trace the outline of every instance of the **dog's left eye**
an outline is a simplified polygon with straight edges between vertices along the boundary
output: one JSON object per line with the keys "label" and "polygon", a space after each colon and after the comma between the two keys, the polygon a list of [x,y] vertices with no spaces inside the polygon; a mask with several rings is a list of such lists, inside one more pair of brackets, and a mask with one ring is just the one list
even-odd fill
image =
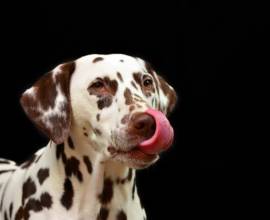
{"label": "dog's left eye", "polygon": [[153,81],[150,77],[146,77],[143,81],[143,86],[147,88],[151,87],[153,85]]}

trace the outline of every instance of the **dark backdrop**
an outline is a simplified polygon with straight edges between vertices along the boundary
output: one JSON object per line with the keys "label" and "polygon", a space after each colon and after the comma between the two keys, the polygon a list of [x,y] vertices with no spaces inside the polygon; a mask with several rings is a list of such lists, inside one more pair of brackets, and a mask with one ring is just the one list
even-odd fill
{"label": "dark backdrop", "polygon": [[[160,71],[178,92],[180,101],[170,119],[175,129],[176,139],[173,148],[163,155],[159,163],[148,169],[140,172],[138,178],[139,190],[150,219],[182,219],[186,216],[214,217],[218,219],[225,214],[228,207],[226,200],[227,184],[224,169],[225,149],[231,144],[228,140],[233,126],[228,126],[229,112],[234,109],[234,105],[228,103],[231,87],[235,86],[234,80],[240,72],[251,73],[261,60],[259,53],[261,45],[259,34],[264,32],[264,13],[255,14],[256,6],[250,5],[251,13],[245,11],[247,5],[216,1],[210,2],[201,1],[155,2],[126,1],[121,3],[89,1],[85,3],[74,2],[61,4],[49,3],[16,3],[3,7],[0,21],[1,27],[1,101],[2,128],[1,137],[4,141],[0,148],[0,156],[21,162],[40,147],[47,143],[47,139],[39,134],[24,114],[19,104],[20,94],[44,73],[63,61],[93,53],[124,53],[141,57],[151,62],[156,69]],[[257,58],[249,58],[253,54],[258,54]],[[232,84],[228,85],[228,79]]]}

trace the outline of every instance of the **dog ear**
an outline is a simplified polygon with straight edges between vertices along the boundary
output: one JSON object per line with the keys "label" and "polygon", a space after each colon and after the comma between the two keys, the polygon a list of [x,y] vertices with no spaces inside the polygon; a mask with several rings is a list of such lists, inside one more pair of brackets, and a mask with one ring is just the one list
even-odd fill
{"label": "dog ear", "polygon": [[70,127],[71,123],[71,113],[70,94],[69,90],[71,76],[75,69],[75,62],[70,62],[59,65],[54,69],[43,76],[30,88],[23,93],[20,102],[26,114],[30,119],[40,130],[57,144],[63,143],[69,134]]}
{"label": "dog ear", "polygon": [[177,100],[177,95],[175,91],[172,86],[171,86],[160,76],[158,76],[158,77],[160,92],[161,93],[160,96],[161,103],[160,104],[160,110],[166,113],[166,114],[170,114],[173,110],[175,107]]}

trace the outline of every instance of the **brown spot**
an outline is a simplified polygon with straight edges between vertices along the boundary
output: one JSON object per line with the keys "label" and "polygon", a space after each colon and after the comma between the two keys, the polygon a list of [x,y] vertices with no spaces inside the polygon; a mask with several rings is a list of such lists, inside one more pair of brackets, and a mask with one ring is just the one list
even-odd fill
{"label": "brown spot", "polygon": [[37,174],[40,185],[42,185],[45,180],[49,177],[49,169],[47,168],[45,169],[41,169],[37,172],[39,173]]}
{"label": "brown spot", "polygon": [[71,137],[69,135],[68,140],[68,144],[71,149],[75,149],[73,142]]}
{"label": "brown spot", "polygon": [[39,163],[38,162],[42,156],[42,154],[40,154],[40,155],[36,157],[35,163]]}
{"label": "brown spot", "polygon": [[65,166],[65,172],[68,177],[71,177],[72,175],[76,176],[79,181],[82,182],[83,178],[82,174],[79,168],[80,162],[79,160],[72,156],[71,158],[67,159]]}
{"label": "brown spot", "polygon": [[116,80],[112,80],[108,77],[104,77],[104,81],[109,88],[110,91],[113,96],[116,94],[118,87],[118,82]]}
{"label": "brown spot", "polygon": [[159,75],[159,80],[161,89],[165,95],[165,97],[166,95],[169,101],[167,107],[166,105],[167,111],[168,112],[172,112],[172,111],[174,108],[177,100],[177,96],[175,91],[169,87],[168,83],[160,76]]}
{"label": "brown spot", "polygon": [[123,82],[123,80],[122,75],[118,72],[117,71],[117,76],[120,81]]}
{"label": "brown spot", "polygon": [[109,210],[106,208],[102,207],[100,210],[100,211],[97,217],[97,220],[107,220],[109,214]]}
{"label": "brown spot", "polygon": [[85,131],[84,134],[84,136],[88,137],[88,135]]}
{"label": "brown spot", "polygon": [[84,126],[83,128],[84,132],[86,129]]}
{"label": "brown spot", "polygon": [[127,218],[126,213],[122,210],[118,212],[117,216],[117,220],[127,220]]}
{"label": "brown spot", "polygon": [[101,98],[97,101],[98,108],[100,109],[100,110],[104,108],[109,107],[112,103],[112,96],[106,96]]}
{"label": "brown spot", "polygon": [[126,88],[124,94],[125,100],[125,104],[128,105],[133,104],[133,99],[132,94],[129,88]]}
{"label": "brown spot", "polygon": [[94,63],[104,60],[104,58],[100,57],[96,57],[95,60],[94,58],[92,62]]}
{"label": "brown spot", "polygon": [[83,159],[84,162],[86,166],[88,173],[91,174],[92,172],[92,164],[88,156],[84,156]]}
{"label": "brown spot", "polygon": [[126,116],[125,114],[121,120],[121,123],[124,124],[126,124],[128,122],[129,118],[129,114],[126,114]]}
{"label": "brown spot", "polygon": [[136,73],[133,73],[133,77],[136,83],[141,86],[141,81],[142,73],[138,72],[134,72]]}
{"label": "brown spot", "polygon": [[88,133],[85,132],[83,133],[85,137],[88,137]]}
{"label": "brown spot", "polygon": [[66,179],[64,183],[64,192],[61,198],[61,202],[62,204],[67,210],[71,208],[73,201],[74,192],[72,184],[73,183],[69,180],[71,179],[66,178]]}
{"label": "brown spot", "polygon": [[136,89],[138,90],[137,86],[136,85],[133,81],[131,81],[131,85]]}
{"label": "brown spot", "polygon": [[113,196],[113,183],[111,179],[107,178],[104,181],[103,190],[101,194],[99,195],[99,199],[101,203],[105,205],[109,203],[111,200]]}
{"label": "brown spot", "polygon": [[97,135],[101,136],[102,134],[102,133],[98,128],[94,128],[94,133]]}
{"label": "brown spot", "polygon": [[24,182],[22,192],[22,204],[24,204],[24,203],[27,198],[35,193],[36,193],[36,188],[35,184],[30,177],[25,181],[27,182]]}
{"label": "brown spot", "polygon": [[[68,134],[71,121],[71,111],[69,91],[69,86],[70,78],[75,69],[75,62],[69,62],[59,66],[57,74],[50,72],[44,75],[33,85],[32,90],[32,95],[28,92],[23,93],[20,102],[25,112],[30,119],[40,130],[57,144],[62,143],[66,138]],[[43,115],[49,108],[54,108],[56,103],[57,92],[56,87],[58,86],[60,88],[61,92],[66,98],[66,103],[63,102],[60,108],[55,109],[55,114],[50,114],[45,120],[41,120]],[[66,114],[57,114],[58,111],[65,113]],[[53,77],[56,77],[54,82]]]}
{"label": "brown spot", "polygon": [[129,107],[129,110],[130,112],[134,110],[135,108],[135,106],[133,105]]}
{"label": "brown spot", "polygon": [[100,114],[97,114],[96,117],[97,121],[100,121]]}

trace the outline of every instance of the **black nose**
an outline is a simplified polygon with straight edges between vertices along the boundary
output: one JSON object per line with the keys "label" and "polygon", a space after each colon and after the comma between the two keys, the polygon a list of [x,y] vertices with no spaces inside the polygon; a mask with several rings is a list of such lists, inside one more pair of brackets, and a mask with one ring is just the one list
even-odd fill
{"label": "black nose", "polygon": [[146,140],[150,138],[154,135],[156,128],[156,124],[154,119],[151,115],[144,113],[138,113],[132,117],[130,127],[131,128],[130,132],[135,135],[139,136]]}

